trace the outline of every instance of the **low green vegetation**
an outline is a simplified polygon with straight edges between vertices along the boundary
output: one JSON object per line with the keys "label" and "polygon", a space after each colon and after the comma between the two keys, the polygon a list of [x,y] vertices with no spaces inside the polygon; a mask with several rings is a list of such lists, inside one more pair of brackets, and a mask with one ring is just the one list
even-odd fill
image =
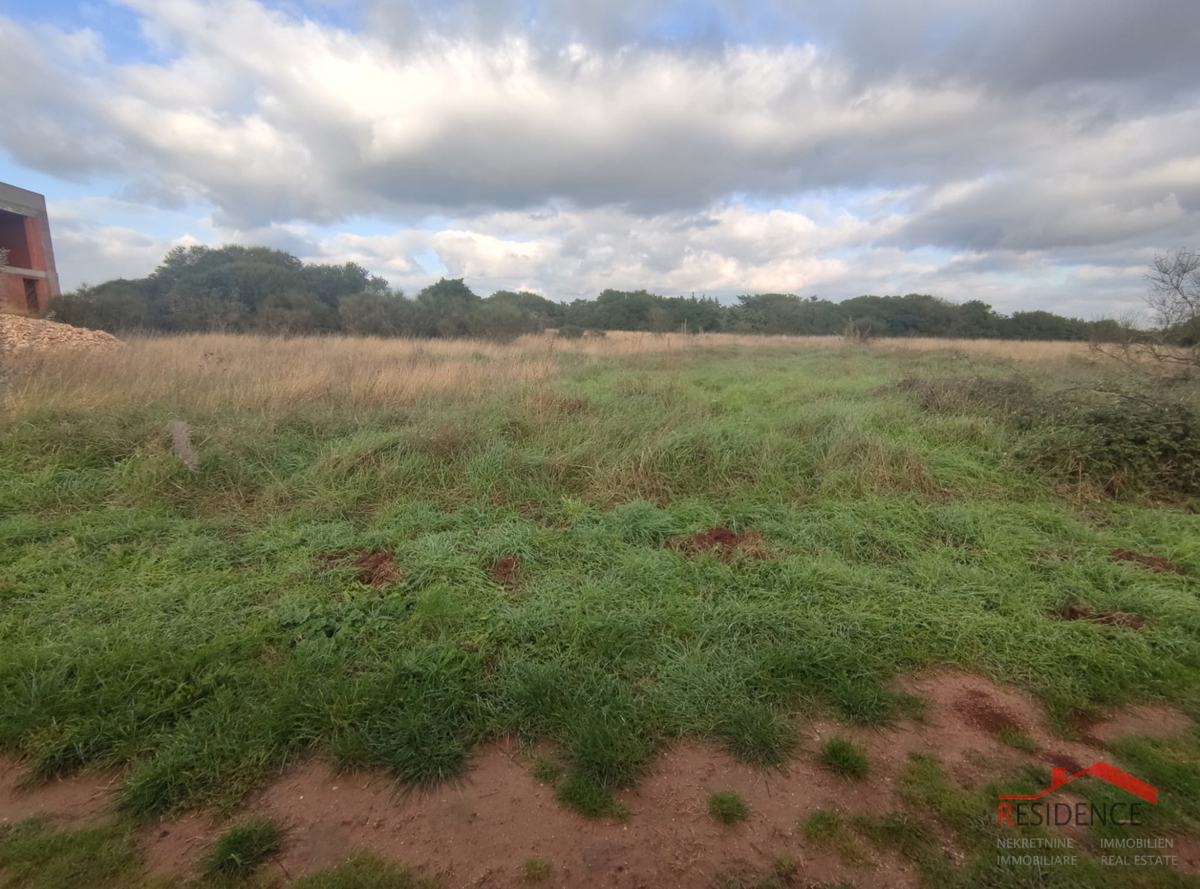
{"label": "low green vegetation", "polygon": [[817,809],[802,820],[799,831],[804,841],[819,849],[829,849],[835,851],[843,863],[851,866],[865,863],[867,857],[859,840],[851,829],[847,819],[840,811],[828,809]]}
{"label": "low green vegetation", "polygon": [[526,883],[533,884],[538,884],[543,882],[551,876],[552,868],[550,864],[541,858],[534,857],[526,860],[523,866],[523,877]]}
{"label": "low green vegetation", "polygon": [[12,824],[0,824],[0,886],[4,889],[78,889],[85,881],[89,889],[121,889],[133,885],[145,885],[140,875],[140,861],[132,842],[120,827],[112,826],[76,831],[56,831],[43,818]]}
{"label": "low green vegetation", "polygon": [[[966,791],[947,778],[940,762],[930,755],[912,754],[903,779],[902,795],[907,805],[899,812],[880,816],[860,815],[851,820],[854,832],[879,849],[895,851],[915,866],[926,884],[954,889],[983,886],[1021,887],[1044,886],[1071,889],[1075,887],[1169,889],[1196,886],[1195,880],[1165,865],[1107,866],[1100,862],[1101,848],[1085,840],[1071,852],[1078,861],[1046,867],[1008,862],[997,842],[1008,836],[992,817],[981,817],[981,813],[994,814],[997,793],[1032,793],[1045,787],[1050,775],[1046,770],[1034,769],[1021,781],[1004,781],[1003,790],[993,784],[976,791]],[[1156,822],[1141,829],[1127,828],[1124,836],[1162,837],[1165,822]],[[1022,828],[1022,836],[1031,839],[1049,839],[1053,835],[1038,828]],[[1091,782],[1080,785],[1088,794],[1095,792],[1102,782]],[[947,829],[951,835],[956,855],[947,855]]]}
{"label": "low green vegetation", "polygon": [[281,849],[283,841],[283,831],[269,819],[259,817],[250,819],[232,827],[219,838],[205,857],[203,865],[205,873],[211,877],[244,878],[248,876],[269,857]]}
{"label": "low green vegetation", "polygon": [[822,764],[840,777],[850,780],[861,781],[866,779],[870,771],[869,762],[864,752],[851,741],[841,738],[832,738],[821,745],[819,757]]}
{"label": "low green vegetation", "polygon": [[730,791],[721,791],[710,794],[707,805],[709,813],[713,818],[723,825],[730,826],[747,820],[751,814],[747,805],[739,795]]}
{"label": "low green vegetation", "polygon": [[553,785],[558,781],[563,772],[563,765],[555,759],[544,756],[538,756],[533,759],[532,771],[533,777],[539,782]]}
{"label": "low green vegetation", "polygon": [[[187,883],[174,875],[147,876],[132,826],[120,823],[79,830],[55,829],[43,818],[0,826],[0,888],[5,889],[81,889],[200,889],[277,889],[280,881],[239,867],[219,867]],[[317,872],[290,883],[293,889],[444,889],[440,881],[423,877],[404,867],[386,863],[369,853],[358,852],[336,868]],[[253,857],[261,847],[264,834],[257,837],[242,836],[229,842],[228,852]]]}
{"label": "low green vegetation", "polygon": [[1032,754],[1039,750],[1039,744],[1021,730],[1006,725],[996,733],[997,740],[1015,749]]}
{"label": "low green vegetation", "polygon": [[[40,410],[0,420],[0,750],[27,758],[34,781],[93,767],[123,767],[120,806],[137,819],[204,805],[234,806],[291,758],[310,752],[346,768],[382,768],[407,785],[433,785],[464,774],[473,746],[502,736],[553,742],[565,771],[554,779],[558,800],[591,816],[621,817],[616,792],[637,784],[664,745],[686,736],[712,740],[746,763],[777,765],[796,748],[798,723],[816,712],[859,725],[881,725],[915,711],[890,682],[900,672],[951,665],[1019,684],[1035,692],[1064,727],[1077,712],[1158,697],[1195,710],[1200,692],[1200,521],[1182,462],[1164,474],[1029,457],[1056,424],[1055,401],[1128,381],[1078,360],[1037,366],[947,353],[889,353],[866,346],[806,350],[768,345],[617,357],[559,354],[553,379],[397,404],[311,403],[291,411],[234,410],[204,389],[105,410]],[[194,472],[173,456],[166,422],[185,416],[200,458]],[[1137,616],[1141,627],[1062,617],[1073,605]],[[1164,774],[1181,783],[1195,766],[1171,748],[1159,749]],[[719,528],[752,545],[697,549],[697,535]],[[1188,382],[1145,394],[1195,409]],[[1170,570],[1110,558],[1117,549],[1165,559]],[[520,560],[519,592],[493,573],[503,559]],[[387,554],[389,571],[365,571],[355,560]]]}

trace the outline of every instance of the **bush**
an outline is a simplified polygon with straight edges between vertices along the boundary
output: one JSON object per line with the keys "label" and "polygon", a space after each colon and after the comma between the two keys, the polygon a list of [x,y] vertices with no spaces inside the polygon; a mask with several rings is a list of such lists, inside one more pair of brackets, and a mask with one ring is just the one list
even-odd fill
{"label": "bush", "polygon": [[584,329],[574,325],[564,325],[558,329],[557,334],[558,338],[571,339],[578,339],[584,336]]}
{"label": "bush", "polygon": [[1068,403],[1050,407],[1042,417],[1031,418],[1043,429],[1021,448],[1018,455],[1030,464],[1067,480],[1087,479],[1114,497],[1136,491],[1167,497],[1200,495],[1200,415],[1185,403],[1163,398],[1123,394],[1110,404],[1082,406]]}

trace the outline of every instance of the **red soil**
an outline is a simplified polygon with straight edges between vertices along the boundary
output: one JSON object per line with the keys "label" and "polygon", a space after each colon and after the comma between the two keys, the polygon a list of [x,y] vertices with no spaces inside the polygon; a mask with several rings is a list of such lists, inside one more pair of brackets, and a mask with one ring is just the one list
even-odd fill
{"label": "red soil", "polygon": [[1064,621],[1084,621],[1119,627],[1125,629],[1136,630],[1142,628],[1146,624],[1146,619],[1140,616],[1114,609],[1104,609],[1096,612],[1088,606],[1081,603],[1075,603],[1065,607],[1055,614]]}
{"label": "red soil", "polygon": [[118,773],[85,773],[35,786],[23,786],[24,769],[18,761],[0,757],[0,825],[40,816],[49,816],[63,823],[91,821],[103,815],[110,808],[113,790],[121,781]]}
{"label": "red soil", "polygon": [[[638,787],[619,796],[630,813],[628,821],[591,821],[560,806],[551,787],[532,778],[530,758],[509,741],[479,748],[464,781],[425,793],[399,791],[389,776],[376,773],[337,774],[320,760],[294,765],[247,803],[247,810],[275,818],[289,830],[287,846],[269,865],[285,881],[338,864],[359,848],[443,877],[449,886],[522,887],[524,861],[538,856],[551,864],[550,887],[709,887],[719,872],[766,871],[777,856],[791,856],[799,867],[798,885],[847,882],[861,889],[916,886],[917,876],[905,860],[887,854],[860,865],[846,865],[835,851],[806,844],[795,829],[798,821],[821,807],[876,814],[903,811],[899,785],[911,751],[936,754],[957,783],[972,789],[1033,762],[1079,770],[1102,758],[1120,764],[1102,745],[1127,734],[1162,735],[1189,731],[1191,722],[1176,710],[1158,705],[1129,708],[1090,725],[1087,742],[1066,741],[1049,733],[1041,706],[1027,693],[967,674],[946,672],[900,680],[896,685],[927,700],[925,718],[885,728],[862,728],[822,719],[804,724],[799,752],[781,771],[763,771],[735,762],[722,749],[691,741],[664,751]],[[0,817],[10,821],[40,813],[73,822],[109,816],[113,776],[84,776],[18,792],[18,764],[0,760]],[[145,828],[140,841],[151,871],[188,876],[229,822],[200,812]],[[818,765],[819,744],[833,736],[849,737],[864,748],[873,770],[867,782],[847,782]],[[737,792],[753,812],[749,821],[733,828],[719,826],[706,812],[708,794],[725,790]],[[1041,746],[1032,756],[1007,746],[995,736],[1004,727],[1019,728]],[[1180,856],[1183,870],[1195,873],[1200,865],[1200,841]],[[951,839],[940,840],[948,859],[961,856]]]}
{"label": "red soil", "polygon": [[516,556],[505,556],[494,560],[490,569],[490,576],[499,584],[510,590],[515,590],[519,588],[522,568],[520,559]]}
{"label": "red soil", "polygon": [[729,562],[739,554],[757,559],[768,559],[771,555],[761,546],[762,534],[757,531],[748,531],[738,534],[725,527],[715,527],[689,536],[673,538],[667,542],[667,546],[689,557],[705,552],[711,553],[724,562]]}
{"label": "red soil", "polygon": [[1113,562],[1127,561],[1137,563],[1149,568],[1156,573],[1164,574],[1173,573],[1178,573],[1178,568],[1164,558],[1145,555],[1122,549],[1117,549],[1110,553],[1109,560]]}
{"label": "red soil", "polygon": [[382,550],[358,551],[327,553],[318,556],[318,560],[325,569],[343,566],[349,564],[360,569],[357,575],[358,580],[362,583],[378,587],[395,583],[401,578],[401,573],[394,560],[394,553]]}
{"label": "red soil", "polygon": [[994,697],[982,689],[969,689],[957,697],[954,706],[956,713],[974,727],[981,729],[991,735],[997,735],[1006,730],[1025,731],[1022,723],[1007,710],[995,703]]}

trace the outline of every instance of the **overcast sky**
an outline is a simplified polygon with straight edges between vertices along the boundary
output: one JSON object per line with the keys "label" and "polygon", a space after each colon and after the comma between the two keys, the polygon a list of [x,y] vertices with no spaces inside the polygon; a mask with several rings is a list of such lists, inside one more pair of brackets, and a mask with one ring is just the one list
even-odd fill
{"label": "overcast sky", "polygon": [[867,293],[931,292],[953,300],[984,299],[1003,311],[1043,308],[1088,318],[1140,307],[1144,273],[1157,252],[1200,245],[1200,20],[1194,0],[466,0],[0,0],[0,179],[47,194],[63,285],[146,275],[173,244],[265,243],[316,261],[357,261],[411,293],[440,276],[463,277],[478,293],[527,288],[557,299],[591,297],[606,287],[717,295],[778,290],[837,299]]}

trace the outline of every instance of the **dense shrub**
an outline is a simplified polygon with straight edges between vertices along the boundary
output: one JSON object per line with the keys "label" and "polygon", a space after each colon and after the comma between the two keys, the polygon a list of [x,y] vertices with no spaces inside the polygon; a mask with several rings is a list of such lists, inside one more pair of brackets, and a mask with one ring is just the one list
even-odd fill
{"label": "dense shrub", "polygon": [[1030,379],[1017,375],[1007,378],[904,378],[895,387],[914,399],[925,410],[935,414],[992,416],[1012,422],[1015,431],[1025,434],[1014,454],[1021,463],[1058,480],[1095,485],[1114,497],[1137,492],[1170,499],[1200,494],[1200,413],[1188,401],[1191,390],[1187,380],[1176,380],[1173,389],[1162,382],[1154,396],[1134,391],[1114,392],[1096,389],[1070,390],[1052,395],[1040,395]]}
{"label": "dense shrub", "polygon": [[1006,379],[991,379],[982,377],[921,379],[906,377],[898,385],[899,390],[911,394],[926,411],[943,414],[982,413],[1011,417],[1028,414],[1035,406],[1035,390],[1031,380],[1017,375]]}
{"label": "dense shrub", "polygon": [[1064,479],[1088,480],[1114,496],[1138,491],[1165,497],[1200,495],[1200,413],[1185,403],[1167,398],[1122,394],[1109,404],[1087,405],[1062,401],[1033,418],[1038,431],[1021,447],[1019,454],[1028,462]]}
{"label": "dense shrub", "polygon": [[558,329],[557,336],[566,339],[577,339],[583,337],[584,333],[583,329],[574,325],[564,325]]}

